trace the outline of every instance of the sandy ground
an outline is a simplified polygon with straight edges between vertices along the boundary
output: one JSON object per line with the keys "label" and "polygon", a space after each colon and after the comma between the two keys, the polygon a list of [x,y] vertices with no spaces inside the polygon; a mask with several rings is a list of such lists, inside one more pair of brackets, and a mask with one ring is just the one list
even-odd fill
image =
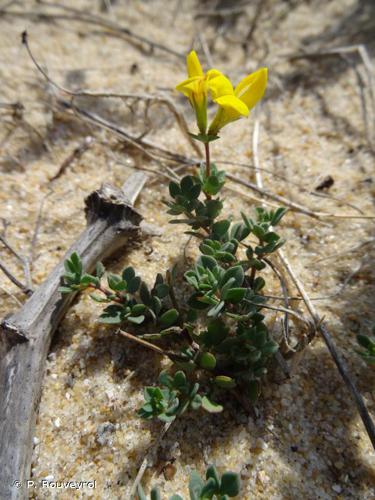
{"label": "sandy ground", "polygon": [[[104,2],[77,0],[62,5],[92,12],[185,55],[193,44],[207,65],[199,34],[207,41],[214,65],[236,81],[260,66],[269,66],[270,82],[261,112],[260,159],[265,187],[315,211],[344,215],[374,215],[374,133],[368,74],[357,53],[291,61],[289,54],[365,43],[371,61],[375,50],[375,14],[373,1],[334,0],[286,1],[267,0],[246,46],[246,42],[259,2],[128,1]],[[13,3],[6,9],[19,15],[0,15],[0,54],[1,104],[19,102],[24,106],[23,118],[16,118],[4,105],[0,109],[1,232],[22,255],[33,255],[32,276],[35,285],[40,284],[84,227],[83,198],[105,180],[120,186],[134,168],[146,167],[160,172],[164,167],[119,140],[116,136],[57,109],[56,100],[62,96],[38,73],[20,42],[20,32],[28,29],[32,51],[54,81],[69,88],[128,93],[157,93],[171,97],[193,126],[192,115],[186,102],[172,90],[185,74],[183,59],[159,50],[149,53],[128,39],[112,35],[99,26],[62,18],[31,17],[29,13],[70,14],[53,2],[50,7],[26,1]],[[232,402],[221,415],[188,415],[171,427],[144,479],[144,485],[159,484],[164,497],[176,491],[187,498],[186,478],[192,468],[203,472],[207,463],[240,472],[243,482],[242,499],[369,499],[375,497],[374,478],[375,455],[351,399],[321,339],[317,339],[307,348],[290,381],[270,380],[260,405],[261,418],[255,422]],[[142,422],[134,415],[142,400],[142,385],[152,383],[163,362],[157,357],[113,336],[110,329],[96,324],[99,308],[85,294],[77,300],[58,329],[48,358],[39,415],[35,433],[32,475],[36,482],[47,477],[56,480],[96,480],[96,488],[68,492],[45,489],[30,490],[30,498],[129,498],[130,487],[145,453],[161,432],[161,424]],[[328,218],[320,220],[290,211],[279,230],[288,241],[284,250],[327,325],[371,412],[375,413],[374,374],[355,352],[355,334],[368,332],[375,319],[374,306],[375,280],[373,243],[327,260],[319,260],[358,245],[374,237],[374,220],[363,218]],[[164,227],[163,235],[144,240],[108,264],[114,271],[132,263],[149,283],[155,274],[179,260],[187,239],[182,228],[168,226],[161,199],[166,193],[166,184],[156,178],[143,190],[137,206],[148,222]],[[149,122],[145,122],[142,105],[128,106],[120,100],[79,98],[79,105],[138,135],[148,130],[149,138],[174,152],[195,155],[167,108],[153,106],[149,111]],[[251,141],[254,119],[228,127],[213,148],[213,158],[244,163],[247,167],[228,165],[228,170],[254,182]],[[226,191],[226,207],[230,214],[254,210],[253,192],[232,184],[242,194]],[[1,316],[12,312],[26,297],[1,274]],[[92,137],[92,144],[52,185],[48,182],[63,162],[87,137]],[[1,260],[22,280],[22,266],[2,247]],[[314,189],[328,174],[335,180],[326,197],[318,197]],[[237,8],[220,16],[211,16],[215,7],[226,9]],[[43,202],[36,245],[31,242]]]}

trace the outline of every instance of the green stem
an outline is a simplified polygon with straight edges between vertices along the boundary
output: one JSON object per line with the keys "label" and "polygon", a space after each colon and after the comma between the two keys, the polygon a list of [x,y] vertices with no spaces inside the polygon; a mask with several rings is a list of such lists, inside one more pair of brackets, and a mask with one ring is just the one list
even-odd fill
{"label": "green stem", "polygon": [[210,157],[209,142],[204,142],[205,146],[206,162],[206,177],[208,177],[211,175],[210,162]]}
{"label": "green stem", "polygon": [[[211,174],[210,155],[209,142],[205,142],[204,144],[205,146],[206,164],[206,178],[208,178]],[[211,195],[210,194],[206,194],[206,197],[208,200],[211,199]]]}

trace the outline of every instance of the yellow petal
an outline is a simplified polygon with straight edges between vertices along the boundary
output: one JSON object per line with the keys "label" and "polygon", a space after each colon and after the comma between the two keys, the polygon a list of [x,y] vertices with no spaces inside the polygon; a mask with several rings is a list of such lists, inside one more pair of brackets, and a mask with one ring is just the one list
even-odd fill
{"label": "yellow petal", "polygon": [[253,108],[258,101],[263,97],[266,88],[267,82],[268,72],[267,68],[262,68],[244,78],[237,86],[235,89],[235,94],[240,100],[244,102],[249,110]]}
{"label": "yellow petal", "polygon": [[248,116],[249,110],[245,103],[237,97],[233,95],[225,95],[214,100],[219,106],[230,112],[232,112],[239,117],[240,115],[244,116]]}
{"label": "yellow petal", "polygon": [[193,91],[197,90],[201,77],[192,77],[183,81],[176,86],[176,90],[177,90],[181,92],[188,97],[190,96]]}
{"label": "yellow petal", "polygon": [[219,73],[219,75],[212,78],[209,78],[207,84],[209,89],[211,93],[212,99],[216,101],[216,99],[220,98],[227,95],[234,95],[233,87],[231,83],[228,78],[223,75]]}
{"label": "yellow petal", "polygon": [[187,57],[187,68],[188,76],[191,77],[203,77],[204,75],[200,62],[197,55],[195,51],[193,51],[195,50],[191,51]]}

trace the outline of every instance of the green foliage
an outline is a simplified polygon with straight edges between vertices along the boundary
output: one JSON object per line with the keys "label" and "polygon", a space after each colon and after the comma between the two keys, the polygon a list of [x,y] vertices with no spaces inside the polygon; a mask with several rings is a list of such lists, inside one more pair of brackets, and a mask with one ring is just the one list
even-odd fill
{"label": "green foliage", "polygon": [[[90,295],[94,301],[108,304],[104,309],[99,318],[99,322],[115,325],[138,325],[150,322],[158,326],[161,330],[171,327],[176,324],[179,314],[177,310],[173,308],[169,296],[170,289],[161,274],[157,275],[153,288],[149,290],[147,284],[141,280],[132,267],[125,268],[120,275],[109,273],[105,274],[105,269],[102,263],[98,263],[96,267],[96,276],[83,273],[83,267],[81,259],[77,253],[73,253],[64,263],[65,273],[62,278],[64,284],[58,289],[61,293],[65,294],[88,289],[98,292]],[[102,284],[106,280],[106,286]]]}
{"label": "green foliage", "polygon": [[[211,465],[206,469],[205,481],[196,471],[192,471],[189,482],[189,494],[190,500],[210,500],[214,499],[219,500],[227,500],[236,496],[239,495],[241,488],[241,483],[239,475],[233,472],[225,472],[220,476],[215,466]],[[150,499],[153,500],[161,500],[159,489],[155,487],[151,490]],[[148,500],[141,485],[138,485],[138,489],[137,492],[139,500]],[[169,500],[183,500],[180,496],[175,494]]]}
{"label": "green foliage", "polygon": [[[223,186],[225,179],[225,172],[217,170],[216,166],[212,163],[210,175],[207,176],[204,168],[201,169],[200,174],[195,176],[189,175],[183,177],[179,184],[173,180],[169,186],[169,192],[173,201],[166,203],[169,208],[167,213],[174,215],[184,215],[186,218],[178,219],[172,219],[169,223],[176,224],[184,223],[190,226],[193,230],[206,229],[210,227],[213,223],[214,219],[218,217],[223,207],[223,202],[219,199],[212,199],[210,195],[217,195]],[[203,201],[199,199],[201,192],[207,196]]]}
{"label": "green foliage", "polygon": [[365,361],[365,362],[371,366],[375,366],[375,324],[372,329],[372,336],[361,335],[357,335],[357,341],[362,349],[357,351],[360,355]]}
{"label": "green foliage", "polygon": [[[178,304],[174,291],[176,277],[174,271],[158,274],[151,289],[138,275],[132,267],[128,267],[119,274],[107,273],[102,263],[97,265],[95,275],[85,274],[80,257],[75,253],[66,261],[61,292],[65,294],[90,288],[93,300],[106,303],[99,320],[104,323],[130,327],[147,342],[162,341],[174,349],[164,351],[172,362],[169,373],[161,372],[158,385],[144,388],[144,403],[137,413],[145,419],[156,418],[168,423],[189,409],[218,413],[223,410],[223,405],[212,401],[231,391],[247,394],[254,403],[261,392],[261,385],[270,360],[278,350],[278,345],[270,336],[262,310],[266,300],[263,294],[267,284],[260,273],[267,265],[269,256],[285,242],[274,230],[286,212],[282,207],[276,210],[255,209],[254,216],[242,213],[239,222],[222,216],[223,201],[219,197],[225,181],[225,172],[218,170],[213,163],[208,170],[203,163],[197,175],[186,175],[178,182],[173,181],[168,185],[171,201],[167,202],[169,214],[182,217],[169,221],[173,223],[183,223],[190,227],[187,232],[198,238],[200,255],[192,267],[184,272],[184,278],[191,291],[182,304]],[[374,358],[375,344],[366,338],[361,341],[366,350],[362,355],[371,363]],[[221,493],[223,499],[230,493]],[[155,333],[149,333],[150,325]]]}
{"label": "green foliage", "polygon": [[[222,410],[222,407],[210,401],[207,395],[202,396],[198,393],[200,386],[198,382],[193,383],[188,380],[185,373],[179,369],[172,378],[165,370],[159,376],[159,382],[162,387],[146,387],[144,390],[145,403],[138,412],[140,416],[146,419],[151,419],[155,417],[164,422],[171,422],[179,415],[183,414],[188,408],[198,409],[202,406],[208,412],[215,413]],[[201,402],[204,397],[204,404]]]}

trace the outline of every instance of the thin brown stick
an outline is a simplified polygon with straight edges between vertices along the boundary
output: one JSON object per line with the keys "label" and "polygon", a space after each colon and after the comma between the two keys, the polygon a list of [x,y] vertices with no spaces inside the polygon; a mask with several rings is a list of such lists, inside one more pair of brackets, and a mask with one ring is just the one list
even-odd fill
{"label": "thin brown stick", "polygon": [[[4,237],[0,235],[0,240],[3,244],[21,263],[23,267],[24,274],[26,282],[26,285],[22,285],[21,288],[18,284],[17,286],[23,290],[27,295],[31,294],[33,290],[32,281],[31,277],[30,264],[27,258],[19,254],[8,241]],[[17,279],[16,282],[20,283]],[[8,278],[10,276],[7,274]],[[12,282],[16,284],[15,281]]]}
{"label": "thin brown stick", "polygon": [[24,293],[28,296],[32,295],[33,291],[33,290],[29,288],[24,284],[19,281],[0,260],[0,268],[2,271],[14,285],[15,285]]}
{"label": "thin brown stick", "polygon": [[73,162],[78,159],[91,147],[94,142],[92,137],[88,136],[84,140],[81,144],[76,147],[64,160],[55,174],[49,179],[49,183],[53,182],[60,178],[66,171]]}

